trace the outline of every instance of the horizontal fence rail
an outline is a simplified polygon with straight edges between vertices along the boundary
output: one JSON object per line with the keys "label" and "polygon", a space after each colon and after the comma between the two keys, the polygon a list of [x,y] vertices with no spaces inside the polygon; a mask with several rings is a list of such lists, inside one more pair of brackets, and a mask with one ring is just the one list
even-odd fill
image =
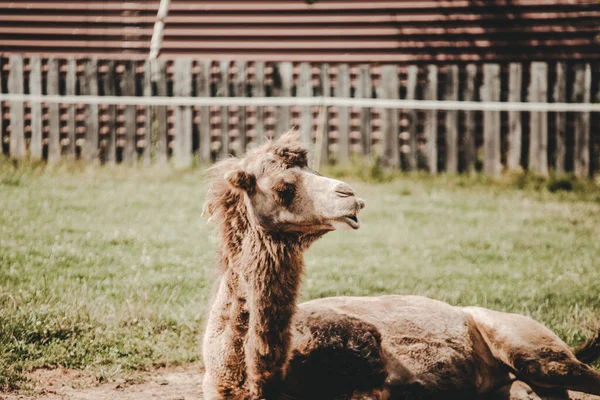
{"label": "horizontal fence rail", "polygon": [[457,111],[512,111],[535,112],[600,112],[600,104],[570,103],[510,102],[439,101],[413,100],[364,99],[320,97],[253,97],[247,98],[241,97],[229,98],[207,97],[152,97],[130,96],[39,96],[20,94],[0,94],[0,101],[98,105],[185,106],[326,106],[396,109]]}
{"label": "horizontal fence rail", "polygon": [[527,170],[541,174],[570,172],[582,178],[600,172],[600,62],[552,62],[427,65],[402,64],[392,65],[304,63],[227,60],[199,60],[180,58],[173,61],[106,60],[12,55],[0,58],[0,120],[2,153],[14,159],[46,160],[50,165],[63,159],[93,164],[172,163],[183,168],[197,162],[208,163],[233,155],[240,155],[249,147],[275,137],[296,125],[305,141],[313,150],[314,162],[348,164],[356,157],[370,157],[390,168],[452,173],[480,171],[493,176],[507,170]]}

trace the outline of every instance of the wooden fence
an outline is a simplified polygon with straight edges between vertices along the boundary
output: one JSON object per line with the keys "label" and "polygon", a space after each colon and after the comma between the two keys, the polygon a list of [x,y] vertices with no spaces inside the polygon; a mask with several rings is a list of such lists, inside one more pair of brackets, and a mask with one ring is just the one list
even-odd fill
{"label": "wooden fence", "polygon": [[[278,106],[172,106],[69,104],[23,101],[0,102],[2,152],[15,159],[45,160],[53,164],[62,159],[104,164],[165,163],[170,161],[180,166],[189,166],[196,157],[199,162],[208,163],[232,154],[239,155],[249,146],[277,136],[292,126],[298,126],[307,142],[317,143],[319,158],[324,162],[349,163],[354,155],[377,156],[385,166],[409,170],[424,169],[434,173],[441,171],[453,173],[477,170],[494,175],[505,169],[524,169],[544,174],[552,170],[586,176],[600,171],[600,112],[550,112],[383,109],[360,107]],[[600,63],[531,62],[523,63],[440,65],[367,65],[214,61],[179,58],[172,61],[159,60],[152,72],[148,62],[10,56],[0,57],[1,93],[43,95],[245,97],[319,97],[521,102],[587,103],[600,101]]]}

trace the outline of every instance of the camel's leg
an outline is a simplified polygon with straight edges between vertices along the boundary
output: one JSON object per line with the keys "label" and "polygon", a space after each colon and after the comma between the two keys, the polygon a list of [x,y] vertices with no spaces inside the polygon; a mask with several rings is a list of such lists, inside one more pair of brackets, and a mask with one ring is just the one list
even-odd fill
{"label": "camel's leg", "polygon": [[548,389],[532,388],[528,385],[520,381],[515,381],[498,389],[494,392],[484,397],[487,400],[569,400],[569,396],[567,391],[563,389]]}
{"label": "camel's leg", "polygon": [[468,307],[463,309],[473,316],[493,355],[511,369],[518,379],[536,387],[566,389],[600,395],[600,374],[595,371],[587,365],[579,361],[568,346],[550,330],[530,318],[515,314],[503,313],[476,307]]}
{"label": "camel's leg", "polygon": [[244,299],[237,296],[233,297],[228,295],[228,283],[223,280],[209,316],[204,339],[203,353],[204,365],[206,370],[203,381],[204,399],[209,400],[232,399],[242,399],[248,396],[244,388],[244,383],[246,376],[243,347],[243,341],[247,328],[247,313],[245,309]]}

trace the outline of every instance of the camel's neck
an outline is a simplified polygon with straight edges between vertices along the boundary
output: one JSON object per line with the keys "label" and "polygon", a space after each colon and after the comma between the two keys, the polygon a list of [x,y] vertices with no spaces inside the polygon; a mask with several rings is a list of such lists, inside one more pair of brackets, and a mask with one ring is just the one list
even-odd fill
{"label": "camel's neck", "polygon": [[[295,311],[303,267],[303,248],[301,238],[277,237],[254,228],[246,221],[230,221],[229,227],[224,227],[221,233],[236,233],[221,236],[221,252],[220,259],[222,275],[218,293],[212,308],[209,324],[214,324],[214,329],[225,333],[214,337],[228,342],[227,348],[232,349],[227,368],[241,381],[245,380],[247,388],[261,399],[281,377],[287,360],[291,342],[291,321]],[[245,231],[233,231],[234,227],[246,226]]]}

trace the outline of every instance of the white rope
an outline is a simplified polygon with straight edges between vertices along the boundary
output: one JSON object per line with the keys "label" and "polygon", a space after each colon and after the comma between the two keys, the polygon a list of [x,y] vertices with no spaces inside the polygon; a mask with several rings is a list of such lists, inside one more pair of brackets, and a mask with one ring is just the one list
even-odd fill
{"label": "white rope", "polygon": [[303,106],[327,106],[369,108],[379,108],[431,110],[499,111],[556,112],[600,112],[600,104],[582,103],[479,102],[467,101],[439,101],[417,100],[377,99],[318,97],[171,97],[104,96],[75,96],[8,94],[0,94],[0,101],[56,103],[68,104],[122,105],[161,106]]}

